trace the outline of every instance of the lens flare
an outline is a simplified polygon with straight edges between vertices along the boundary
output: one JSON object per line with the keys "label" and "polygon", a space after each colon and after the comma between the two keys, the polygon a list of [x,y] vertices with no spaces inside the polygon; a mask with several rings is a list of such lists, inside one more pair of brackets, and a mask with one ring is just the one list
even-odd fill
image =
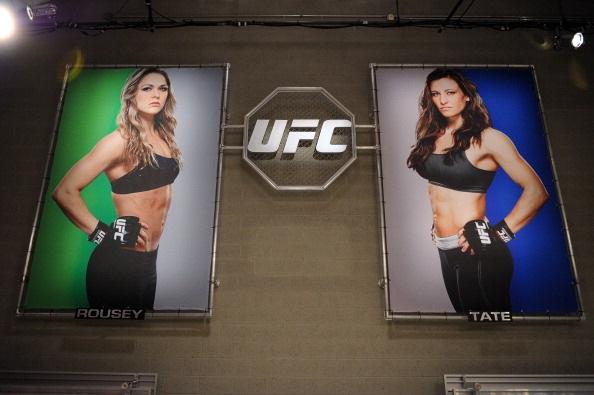
{"label": "lens flare", "polygon": [[587,68],[583,65],[577,57],[573,57],[569,64],[569,74],[570,80],[573,86],[583,91],[587,91],[590,87],[589,84]]}
{"label": "lens flare", "polygon": [[0,40],[4,40],[9,38],[13,35],[15,28],[15,22],[14,17],[11,11],[5,7],[0,6]]}
{"label": "lens flare", "polygon": [[56,78],[61,81],[64,76],[64,69],[67,65],[69,66],[68,79],[70,82],[76,79],[79,75],[85,63],[85,59],[84,54],[80,48],[73,48],[65,53],[59,63],[61,66],[56,69]]}

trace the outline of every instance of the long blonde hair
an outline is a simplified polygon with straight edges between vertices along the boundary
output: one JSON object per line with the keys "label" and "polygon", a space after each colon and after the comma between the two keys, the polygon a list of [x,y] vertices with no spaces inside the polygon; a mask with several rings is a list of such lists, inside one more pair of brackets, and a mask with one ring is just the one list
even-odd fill
{"label": "long blonde hair", "polygon": [[167,145],[173,158],[181,165],[181,153],[175,141],[175,129],[177,122],[174,116],[175,98],[172,91],[170,80],[166,72],[157,68],[142,68],[135,71],[127,80],[121,92],[121,109],[117,119],[118,130],[127,141],[123,156],[124,162],[132,164],[136,164],[140,167],[153,166],[157,165],[155,154],[147,139],[147,133],[142,126],[135,99],[136,94],[139,88],[140,81],[147,75],[153,73],[160,74],[165,78],[168,89],[168,94],[163,109],[154,117],[154,128],[158,135]]}

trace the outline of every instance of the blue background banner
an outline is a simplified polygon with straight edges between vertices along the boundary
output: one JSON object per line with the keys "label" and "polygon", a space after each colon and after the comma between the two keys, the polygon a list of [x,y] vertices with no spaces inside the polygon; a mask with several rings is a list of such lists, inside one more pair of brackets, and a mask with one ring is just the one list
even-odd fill
{"label": "blue background banner", "polygon": [[[533,218],[508,245],[514,258],[514,269],[511,287],[512,311],[518,315],[570,315],[581,314],[573,272],[573,266],[552,165],[538,93],[532,68],[528,67],[455,68],[474,82],[491,116],[493,127],[507,135],[514,143],[520,154],[537,173],[549,194],[549,199]],[[375,71],[379,115],[385,207],[389,292],[389,312],[394,313],[454,313],[445,289],[438,254],[431,238],[432,213],[427,194],[427,181],[406,166],[406,160],[415,141],[415,128],[419,114],[419,101],[427,76],[435,69],[431,67],[379,67]],[[487,193],[487,219],[496,224],[512,210],[523,190],[500,168]]]}
{"label": "blue background banner", "polygon": [[[494,128],[503,131],[511,138],[520,153],[538,174],[549,194],[549,199],[536,216],[518,235],[509,245],[514,257],[515,265],[511,291],[513,310],[517,312],[550,312],[551,314],[575,312],[578,308],[574,290],[568,249],[564,234],[564,228],[545,132],[539,105],[537,88],[530,69],[507,69],[464,69],[463,73],[476,84],[492,118]],[[521,193],[521,189],[500,169],[488,193],[487,216],[495,220],[502,218],[509,212]]]}

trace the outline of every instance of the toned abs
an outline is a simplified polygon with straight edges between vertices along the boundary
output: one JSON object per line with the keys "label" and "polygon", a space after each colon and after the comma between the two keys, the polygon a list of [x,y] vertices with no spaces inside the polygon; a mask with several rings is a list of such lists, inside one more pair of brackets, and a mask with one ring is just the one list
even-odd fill
{"label": "toned abs", "polygon": [[433,216],[434,229],[437,236],[441,237],[445,237],[457,234],[460,229],[469,221],[475,219],[481,219],[485,218],[486,203],[486,193],[480,193],[458,191],[435,185],[429,183],[428,190]]}
{"label": "toned abs", "polygon": [[[146,223],[148,227],[148,233],[150,238],[147,250],[152,251],[158,247],[172,198],[172,185],[166,185],[155,189],[127,194],[124,195],[112,193],[113,200],[118,216],[135,216],[140,218],[140,221]],[[142,250],[137,245],[136,250]]]}

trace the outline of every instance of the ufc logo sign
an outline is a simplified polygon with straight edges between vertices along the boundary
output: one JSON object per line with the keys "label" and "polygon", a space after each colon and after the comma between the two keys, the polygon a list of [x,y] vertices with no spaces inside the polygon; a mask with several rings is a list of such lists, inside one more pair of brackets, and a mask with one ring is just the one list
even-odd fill
{"label": "ufc logo sign", "polygon": [[479,238],[482,244],[487,245],[491,244],[491,239],[488,232],[487,231],[488,227],[486,224],[482,224],[477,222],[475,222],[475,227],[476,227]]}
{"label": "ufc logo sign", "polygon": [[[264,141],[270,120],[266,119],[258,119],[255,124],[248,145],[248,151],[255,153],[273,153],[278,152],[281,143],[287,129],[288,120],[275,120],[266,142]],[[301,141],[314,141],[320,121],[319,119],[293,119],[288,128],[288,135],[284,146],[282,150],[282,154],[295,154]],[[353,123],[349,120],[343,119],[333,119],[324,121],[319,129],[319,135],[316,146],[316,151],[320,153],[329,154],[336,154],[344,152],[347,148],[347,145],[341,144],[332,144],[331,142],[335,129],[340,128],[351,128]],[[303,129],[316,129],[316,131],[301,130]]]}
{"label": "ufc logo sign", "polygon": [[324,190],[356,160],[355,116],[322,87],[278,87],[249,112],[245,115],[243,133],[243,159],[252,167],[276,190]]}
{"label": "ufc logo sign", "polygon": [[114,229],[115,228],[116,230],[113,237],[114,239],[119,241],[124,244],[124,237],[126,233],[125,231],[126,227],[126,220],[122,218],[120,218],[115,221]]}

